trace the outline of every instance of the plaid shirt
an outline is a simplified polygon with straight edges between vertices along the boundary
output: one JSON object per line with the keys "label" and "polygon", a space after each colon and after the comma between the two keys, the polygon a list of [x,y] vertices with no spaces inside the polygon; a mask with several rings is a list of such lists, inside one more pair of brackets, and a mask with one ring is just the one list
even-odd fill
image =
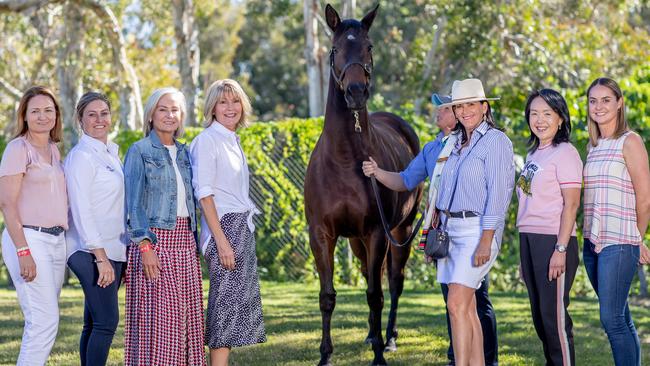
{"label": "plaid shirt", "polygon": [[634,188],[623,155],[623,148],[626,137],[632,132],[628,131],[616,139],[599,139],[597,146],[590,148],[584,168],[584,225],[583,230],[585,239],[589,239],[594,245],[597,253],[607,246],[621,244],[639,245],[642,241],[637,225],[636,200]]}

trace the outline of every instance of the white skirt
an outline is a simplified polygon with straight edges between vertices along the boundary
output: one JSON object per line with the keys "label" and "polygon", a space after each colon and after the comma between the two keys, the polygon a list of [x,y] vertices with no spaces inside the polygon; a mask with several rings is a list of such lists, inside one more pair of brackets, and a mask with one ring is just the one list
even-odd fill
{"label": "white skirt", "polygon": [[482,234],[480,217],[472,217],[470,218],[449,218],[447,225],[447,230],[450,238],[449,253],[447,257],[437,260],[437,279],[439,283],[450,284],[458,284],[477,289],[479,288],[483,279],[492,267],[499,251],[499,247],[497,239],[498,231],[495,235],[492,242],[491,249],[490,260],[481,266],[477,267],[473,265],[474,254],[478,246]]}

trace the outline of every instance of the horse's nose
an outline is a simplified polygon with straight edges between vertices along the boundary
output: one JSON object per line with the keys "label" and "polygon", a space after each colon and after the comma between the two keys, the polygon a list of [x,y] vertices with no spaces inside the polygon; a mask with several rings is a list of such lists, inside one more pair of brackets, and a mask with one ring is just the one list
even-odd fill
{"label": "horse's nose", "polygon": [[364,107],[369,96],[369,92],[368,89],[364,83],[352,83],[348,85],[346,90],[345,97],[347,104],[350,109],[361,109]]}

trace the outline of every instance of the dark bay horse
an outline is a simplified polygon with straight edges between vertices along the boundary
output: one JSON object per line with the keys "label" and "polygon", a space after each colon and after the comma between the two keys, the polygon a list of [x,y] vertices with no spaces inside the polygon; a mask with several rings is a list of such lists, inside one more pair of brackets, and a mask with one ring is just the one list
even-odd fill
{"label": "dark bay horse", "polygon": [[[372,344],[374,355],[373,365],[386,365],[383,354],[385,347],[381,332],[381,316],[384,300],[381,283],[384,265],[388,272],[391,304],[386,333],[387,349],[394,350],[397,336],[395,321],[398,301],[403,289],[404,268],[410,253],[410,243],[400,247],[389,244],[381,223],[377,204],[368,178],[362,174],[362,161],[372,156],[382,168],[391,171],[402,171],[419,151],[419,141],[413,129],[402,119],[392,113],[378,112],[369,115],[366,107],[373,65],[371,44],[368,33],[376,14],[378,5],[360,21],[349,19],[342,21],[336,11],[328,4],[326,8],[326,20],[333,33],[333,46],[331,52],[331,72],[324,127],[310,159],[305,178],[305,210],[309,226],[310,244],[320,279],[320,307],[322,315],[322,338],[320,348],[321,357],[319,365],[329,365],[333,347],[330,333],[331,317],[336,303],[336,292],[333,285],[334,260],[333,255],[338,236],[348,237],[353,254],[360,260],[362,273],[367,282],[367,302],[370,310],[368,342]],[[422,193],[421,186],[412,192],[396,193],[379,184],[381,199],[392,236],[401,243],[408,239]]]}

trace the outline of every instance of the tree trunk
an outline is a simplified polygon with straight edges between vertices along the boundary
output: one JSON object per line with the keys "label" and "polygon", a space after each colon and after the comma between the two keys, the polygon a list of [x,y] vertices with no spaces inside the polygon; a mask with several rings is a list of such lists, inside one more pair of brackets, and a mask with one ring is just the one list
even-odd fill
{"label": "tree trunk", "polygon": [[342,18],[345,19],[352,19],[355,17],[356,7],[356,0],[343,0],[342,9]]}
{"label": "tree trunk", "polygon": [[109,41],[111,45],[113,60],[113,64],[119,67],[117,71],[120,76],[120,88],[118,92],[120,105],[120,124],[122,129],[133,130],[138,129],[142,126],[143,120],[143,110],[141,93],[138,79],[134,69],[127,58],[125,45],[125,41],[122,35],[122,31],[118,21],[112,10],[103,2],[96,0],[78,0],[79,4],[88,8],[93,11],[100,20],[99,25],[103,27],[106,32]]}
{"label": "tree trunk", "polygon": [[0,77],[0,89],[10,96],[14,101],[14,108],[12,108],[12,114],[8,120],[9,122],[4,126],[3,133],[4,136],[9,136],[13,137],[15,133],[15,123],[14,123],[16,116],[16,112],[18,108],[19,102],[22,96],[22,92],[20,90],[4,79]]}
{"label": "tree trunk", "polygon": [[78,140],[78,132],[75,116],[75,106],[82,92],[82,82],[80,70],[81,60],[83,52],[83,33],[84,26],[83,15],[79,7],[69,3],[64,8],[64,13],[65,19],[62,28],[61,36],[62,43],[57,52],[56,70],[59,83],[59,100],[63,122],[64,130],[64,142],[69,144],[69,146],[64,146],[64,150],[69,150]]}
{"label": "tree trunk", "polygon": [[182,91],[186,98],[187,102],[187,123],[192,126],[197,126],[196,108],[197,100],[197,90],[200,61],[200,55],[198,39],[198,27],[195,26],[194,15],[194,8],[192,0],[173,0],[174,20],[174,27],[176,43],[176,50],[178,65],[182,83]]}
{"label": "tree trunk", "polygon": [[318,37],[318,22],[315,14],[318,10],[318,0],[303,0],[303,9],[305,33],[305,57],[307,65],[309,92],[309,113],[310,117],[315,117],[323,114],[323,79],[321,69],[320,45]]}
{"label": "tree trunk", "polygon": [[425,58],[425,62],[424,63],[425,67],[420,84],[418,96],[414,102],[414,112],[417,116],[421,114],[421,108],[424,101],[424,96],[428,96],[433,92],[438,92],[441,90],[433,91],[425,90],[427,83],[431,77],[435,61],[435,57],[439,48],[440,38],[447,21],[445,16],[439,18],[437,23],[433,28],[434,34],[431,46]]}
{"label": "tree trunk", "polygon": [[[128,60],[121,28],[114,13],[102,0],[71,0],[65,7],[77,11],[81,6],[93,11],[101,21],[96,23],[105,30],[110,43],[113,57],[113,64],[117,65],[120,84],[119,94],[120,104],[120,120],[121,128],[128,129],[136,129],[141,127],[143,116],[142,98],[138,79],[134,69]],[[61,0],[0,0],[0,12],[21,12],[51,4],[65,2]],[[83,40],[83,32],[77,29],[70,33],[77,39]],[[65,67],[61,68],[57,66],[57,76],[64,71]],[[57,59],[62,60],[61,49],[57,53]],[[68,46],[72,44],[69,39],[66,43]],[[69,18],[71,14],[63,13]],[[66,23],[66,29],[70,24]]]}

